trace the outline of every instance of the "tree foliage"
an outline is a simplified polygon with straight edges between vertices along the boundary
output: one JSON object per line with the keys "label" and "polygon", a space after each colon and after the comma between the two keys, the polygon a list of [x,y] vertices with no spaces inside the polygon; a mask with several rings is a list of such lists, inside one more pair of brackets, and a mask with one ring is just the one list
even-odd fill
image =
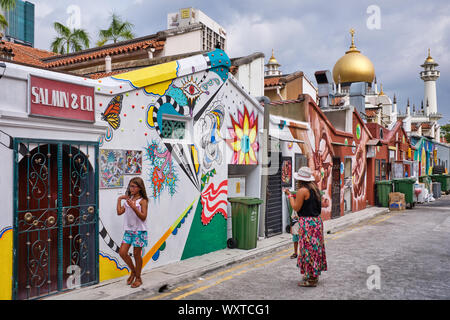
{"label": "tree foliage", "polygon": [[58,22],[54,22],[54,28],[58,35],[51,44],[51,50],[56,53],[65,54],[72,52],[76,52],[85,49],[89,48],[89,44],[90,42],[88,33],[82,29],[74,29],[72,30],[66,26]]}
{"label": "tree foliage", "polygon": [[106,42],[111,41],[114,43],[121,40],[129,40],[135,37],[132,31],[134,25],[128,21],[124,21],[117,15],[113,13],[111,17],[111,22],[108,29],[100,30],[99,35],[100,40],[97,43],[98,47],[104,45]]}
{"label": "tree foliage", "polygon": [[447,125],[442,125],[441,128],[441,135],[443,135],[448,143],[450,143],[450,124],[445,124]]}
{"label": "tree foliage", "polygon": [[[16,3],[15,0],[0,0],[0,8],[4,10],[6,12],[10,10],[15,8]],[[8,26],[8,24],[5,16],[1,14],[0,15],[0,31],[6,29]]]}

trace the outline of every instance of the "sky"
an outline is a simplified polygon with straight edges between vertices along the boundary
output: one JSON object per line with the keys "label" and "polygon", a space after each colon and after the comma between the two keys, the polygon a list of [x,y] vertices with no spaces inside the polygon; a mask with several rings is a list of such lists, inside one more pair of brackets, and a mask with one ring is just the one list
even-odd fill
{"label": "sky", "polygon": [[315,0],[296,1],[292,0],[244,0],[210,1],[198,0],[187,1],[177,0],[27,0],[35,4],[35,47],[48,50],[55,35],[52,22],[68,23],[74,9],[79,9],[79,25],[89,33],[92,45],[98,41],[98,30],[108,28],[110,16],[114,12],[134,25],[134,32],[137,37],[148,35],[167,29],[167,14],[188,7],[199,9],[222,26],[227,32],[227,54],[232,58],[244,56],[257,52],[263,52],[267,63],[273,48],[283,74],[301,71],[315,83],[314,72],[320,70],[332,70],[335,63],[348,49],[351,43],[350,28],[355,29],[355,43],[358,49],[373,62],[378,84],[382,84],[384,92],[392,98],[395,93],[399,111],[405,113],[407,99],[419,109],[424,96],[424,83],[420,78],[421,64],[426,60],[428,48],[432,49],[430,54],[438,64],[441,75],[436,84],[437,90],[438,110],[443,116],[439,123],[450,123],[450,2],[446,0],[415,1],[407,0],[339,0],[335,1]]}

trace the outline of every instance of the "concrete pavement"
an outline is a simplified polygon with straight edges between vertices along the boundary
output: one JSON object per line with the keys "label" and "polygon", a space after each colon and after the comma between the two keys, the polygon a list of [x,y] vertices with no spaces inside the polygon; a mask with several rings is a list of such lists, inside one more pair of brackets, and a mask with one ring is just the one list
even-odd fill
{"label": "concrete pavement", "polygon": [[[92,286],[76,289],[62,293],[43,298],[43,300],[112,300],[121,299],[126,300],[128,297],[137,293],[155,293],[159,291],[173,287],[180,283],[190,279],[200,277],[204,274],[213,270],[257,257],[286,246],[292,243],[292,235],[285,233],[284,234],[258,240],[256,248],[248,250],[234,249],[225,249],[210,253],[152,269],[143,272],[142,277],[143,285],[138,288],[132,288],[125,283],[128,276],[105,281]],[[385,214],[389,212],[388,208],[374,207],[370,207],[360,211],[349,213],[342,217],[324,222],[324,233],[334,233],[347,227],[372,218],[378,215]]]}

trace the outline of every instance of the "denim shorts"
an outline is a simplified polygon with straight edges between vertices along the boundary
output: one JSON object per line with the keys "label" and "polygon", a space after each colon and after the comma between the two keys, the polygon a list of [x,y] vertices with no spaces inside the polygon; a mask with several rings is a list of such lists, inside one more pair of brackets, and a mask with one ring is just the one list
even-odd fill
{"label": "denim shorts", "polygon": [[146,247],[148,244],[148,238],[147,231],[134,231],[126,230],[123,237],[123,242],[127,244],[132,245],[135,247]]}

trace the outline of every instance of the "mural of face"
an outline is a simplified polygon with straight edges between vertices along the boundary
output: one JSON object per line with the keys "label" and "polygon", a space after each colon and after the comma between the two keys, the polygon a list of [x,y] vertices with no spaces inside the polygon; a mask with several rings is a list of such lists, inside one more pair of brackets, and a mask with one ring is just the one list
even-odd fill
{"label": "mural of face", "polygon": [[355,153],[352,159],[352,173],[353,179],[352,183],[353,201],[353,210],[357,211],[365,208],[366,202],[366,174],[367,168],[366,149],[366,145],[369,138],[365,130],[362,130],[360,124],[355,124],[357,122],[354,122],[354,127],[356,128],[356,134],[354,135],[356,147]]}
{"label": "mural of face", "polygon": [[331,183],[332,159],[334,155],[334,151],[331,142],[331,132],[325,122],[315,110],[311,109],[306,111],[309,119],[309,127],[307,131],[290,128],[292,134],[294,138],[304,141],[306,143],[300,143],[299,146],[304,154],[308,155],[308,165],[313,171],[313,175],[320,189],[324,192],[322,196],[322,213],[331,212]]}
{"label": "mural of face", "polygon": [[364,191],[365,183],[364,185],[365,179],[366,165],[365,152],[365,148],[362,148],[360,143],[357,149],[355,159],[355,166],[353,167],[353,171],[352,173],[354,177],[353,188],[354,196],[357,198],[363,195]]}
{"label": "mural of face", "polygon": [[222,150],[220,149],[222,138],[220,133],[224,120],[225,113],[224,106],[220,103],[212,105],[214,106],[205,112],[205,117],[200,119],[200,123],[202,130],[205,134],[202,135],[201,146],[204,150],[203,163],[203,173],[206,173],[215,164],[222,165]]}

